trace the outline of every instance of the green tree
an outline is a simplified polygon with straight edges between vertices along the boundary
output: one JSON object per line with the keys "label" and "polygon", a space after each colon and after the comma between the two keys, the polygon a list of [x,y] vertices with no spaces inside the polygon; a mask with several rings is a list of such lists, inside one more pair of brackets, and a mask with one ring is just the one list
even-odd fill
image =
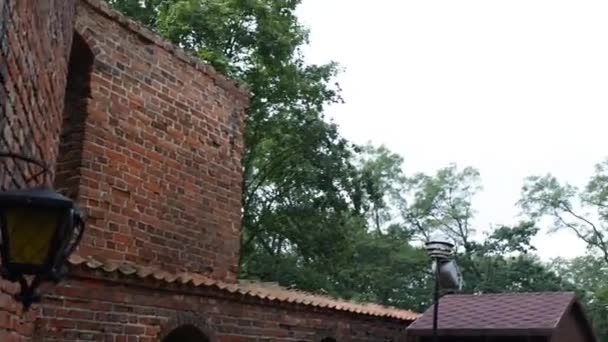
{"label": "green tree", "polygon": [[519,203],[524,212],[533,220],[541,220],[548,217],[552,222],[551,231],[566,229],[571,231],[586,244],[589,255],[568,260],[564,259],[558,259],[554,261],[553,266],[557,273],[568,282],[570,286],[576,288],[580,298],[587,307],[588,313],[602,341],[608,341],[608,272],[608,159],[596,165],[595,172],[584,187],[580,188],[561,182],[552,175],[528,177],[522,189],[522,196]]}
{"label": "green tree", "polygon": [[573,287],[576,289],[579,298],[585,306],[586,312],[592,323],[597,334],[601,341],[608,341],[608,268],[605,264],[602,259],[592,255],[588,255],[570,259],[558,258],[553,261],[552,265],[553,269]]}
{"label": "green tree", "polygon": [[355,162],[357,166],[359,176],[360,184],[358,188],[360,192],[357,198],[358,205],[357,208],[363,211],[370,222],[370,226],[375,228],[379,232],[388,225],[395,222],[398,211],[398,207],[402,200],[402,196],[405,189],[405,183],[406,179],[403,170],[403,158],[399,155],[394,153],[384,146],[376,147],[369,143],[361,148],[361,153],[359,153]]}
{"label": "green tree", "polygon": [[152,28],[154,28],[158,19],[157,12],[159,7],[163,0],[107,0],[113,7],[130,16],[134,19]]}
{"label": "green tree", "polygon": [[465,280],[464,292],[475,293],[479,292],[490,293],[498,292],[553,291],[564,288],[567,284],[533,254],[535,250],[530,240],[539,232],[534,221],[524,221],[512,226],[500,226],[491,230],[484,236],[477,237],[472,223],[474,218],[473,199],[481,188],[480,174],[474,169],[469,167],[462,169],[452,165],[438,171],[433,175],[418,174],[408,179],[409,191],[404,197],[410,200],[402,204],[403,221],[410,231],[424,240],[434,232],[439,231],[446,233],[457,243],[457,259]]}
{"label": "green tree", "polygon": [[536,249],[531,245],[531,240],[539,230],[532,222],[522,222],[513,226],[501,226],[492,230],[483,241],[471,244],[470,252],[461,254],[459,260],[462,264],[463,272],[466,276],[465,291],[470,292],[481,292],[485,293],[508,292],[553,291],[563,289],[566,284],[559,276],[536,257],[530,253]]}
{"label": "green tree", "polygon": [[432,275],[430,271],[430,262],[424,250],[411,244],[409,235],[402,227],[394,225],[387,228],[385,232],[374,230],[362,234],[361,238],[356,240],[353,246],[353,254],[341,273],[341,281],[345,285],[341,293],[358,300],[417,310],[423,310],[430,304],[431,296]]}
{"label": "green tree", "polygon": [[496,228],[488,234],[483,244],[479,249],[486,255],[496,255],[501,256],[512,255],[517,253],[522,254],[527,254],[537,249],[532,245],[531,240],[539,231],[539,229],[533,221],[523,221],[516,225],[512,226],[503,225]]}
{"label": "green tree", "polygon": [[[539,232],[534,221],[526,221],[510,226],[499,226],[480,236],[476,235],[473,225],[474,214],[473,203],[474,198],[481,188],[480,174],[474,169],[469,167],[459,169],[454,164],[437,171],[434,175],[417,174],[407,180],[408,192],[404,194],[401,206],[404,225],[410,233],[424,240],[437,231],[447,233],[457,244],[457,260],[463,274],[465,282],[464,291],[468,293],[483,293],[541,291],[553,291],[569,288],[559,275],[538,259],[533,253],[535,249],[530,240]],[[419,299],[421,303],[429,298],[430,287],[421,292]],[[428,267],[429,261],[421,260],[421,268]]]}
{"label": "green tree", "polygon": [[598,254],[604,264],[608,266],[608,160],[596,165],[595,172],[584,189],[580,189],[567,183],[561,183],[553,175],[539,176],[534,176],[527,178],[522,190],[522,197],[519,203],[521,207],[532,219],[537,220],[547,217],[553,220],[553,230],[568,229],[576,234],[578,238],[585,242],[590,252]]}
{"label": "green tree", "polygon": [[468,254],[473,248],[473,235],[475,230],[471,223],[475,213],[472,204],[472,199],[481,189],[481,179],[478,171],[470,166],[461,170],[454,164],[437,171],[435,175],[418,174],[408,179],[408,195],[409,203],[404,201],[401,207],[403,219],[410,229],[426,241],[434,231],[442,231],[451,237]]}

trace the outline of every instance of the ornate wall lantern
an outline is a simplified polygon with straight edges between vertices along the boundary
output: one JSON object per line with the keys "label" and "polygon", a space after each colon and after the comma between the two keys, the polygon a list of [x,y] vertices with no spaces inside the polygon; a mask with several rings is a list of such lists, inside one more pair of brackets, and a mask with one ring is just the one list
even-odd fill
{"label": "ornate wall lantern", "polygon": [[22,303],[26,311],[33,302],[39,301],[39,296],[36,292],[37,287],[44,281],[50,281],[57,282],[64,276],[66,260],[79,243],[84,231],[84,221],[80,210],[74,202],[51,189],[47,187],[38,187],[22,190],[0,192],[0,270],[2,277],[10,281],[18,281],[21,286],[21,290],[16,299]]}

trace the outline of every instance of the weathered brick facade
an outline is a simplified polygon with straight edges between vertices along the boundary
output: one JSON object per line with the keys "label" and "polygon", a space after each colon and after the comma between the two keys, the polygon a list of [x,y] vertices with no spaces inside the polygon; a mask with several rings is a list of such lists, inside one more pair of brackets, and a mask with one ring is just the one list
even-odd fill
{"label": "weathered brick facade", "polygon": [[58,169],[58,187],[65,183],[60,180],[73,180],[67,186],[89,213],[87,233],[81,244],[80,253],[105,259],[157,265],[169,271],[187,271],[209,274],[212,278],[236,280],[239,244],[244,113],[247,103],[247,95],[205,65],[182,55],[157,37],[141,30],[133,31],[128,21],[111,18],[117,14],[99,6],[91,6],[82,1],[77,10],[76,30],[81,34],[83,44],[74,44],[73,52],[80,56],[88,56],[87,45],[92,53],[90,60],[80,57],[74,77],[68,77],[68,89],[74,92],[67,102],[66,121],[69,133],[64,135],[65,162]]}
{"label": "weathered brick facade", "polygon": [[[31,1],[0,0],[0,151],[8,151],[22,154],[46,162],[52,171],[34,182],[49,183],[52,178],[62,120],[63,105],[68,61],[73,31],[75,0],[50,0],[42,2]],[[0,159],[0,189],[23,187],[29,177],[39,172],[39,168],[31,164],[4,159]]]}
{"label": "weathered brick facade", "polygon": [[[405,327],[417,316],[409,311],[348,303],[286,290],[237,283],[240,227],[244,117],[248,101],[247,93],[205,64],[193,58],[113,10],[100,0],[58,1],[46,1],[48,6],[34,6],[34,0],[0,0],[2,19],[10,15],[12,27],[0,22],[2,86],[0,91],[3,115],[0,119],[1,149],[25,154],[47,162],[53,171],[43,180],[78,201],[88,214],[87,230],[76,256],[71,262],[70,278],[58,286],[46,287],[44,299],[26,317],[8,295],[18,290],[14,284],[0,283],[0,340],[99,341],[319,341],[329,336],[340,341],[403,341]],[[2,187],[22,187],[33,170],[3,159]],[[26,18],[45,16],[26,33]],[[26,72],[15,66],[36,65]],[[28,37],[19,43],[14,39],[18,34]]]}
{"label": "weathered brick facade", "polygon": [[[42,312],[37,322],[36,331],[37,336],[44,336],[46,340],[69,341],[91,340],[98,341],[133,341],[146,342],[161,341],[177,328],[186,325],[193,325],[211,341],[319,341],[329,337],[341,341],[404,341],[406,321],[388,318],[382,318],[288,303],[271,302],[267,299],[261,299],[209,288],[184,287],[169,285],[145,288],[133,286],[134,282],[118,279],[93,281],[87,274],[87,279],[68,281],[46,298]],[[166,342],[185,342],[190,340],[177,339]]]}

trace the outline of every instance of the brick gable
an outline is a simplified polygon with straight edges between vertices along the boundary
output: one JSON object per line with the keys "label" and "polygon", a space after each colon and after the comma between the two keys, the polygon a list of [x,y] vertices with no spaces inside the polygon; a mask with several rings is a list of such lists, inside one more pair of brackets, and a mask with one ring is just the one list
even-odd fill
{"label": "brick gable", "polygon": [[246,95],[228,81],[220,82],[212,69],[178,56],[179,52],[167,48],[137,24],[107,9],[104,4],[96,1],[81,1],[78,6],[76,28],[94,53],[94,60],[90,77],[90,97],[86,99],[85,114],[72,114],[86,116],[78,188],[75,192],[89,214],[87,231],[80,248],[81,254],[99,256],[105,259],[157,265],[170,271],[189,271],[203,273],[215,278],[235,281],[237,272],[240,226],[244,110],[247,105]]}

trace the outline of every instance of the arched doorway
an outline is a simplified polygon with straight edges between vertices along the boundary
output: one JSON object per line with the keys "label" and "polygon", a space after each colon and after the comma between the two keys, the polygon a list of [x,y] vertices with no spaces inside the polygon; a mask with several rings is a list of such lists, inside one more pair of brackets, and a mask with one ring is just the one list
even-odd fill
{"label": "arched doorway", "polygon": [[169,333],[166,337],[162,339],[162,342],[210,342],[209,338],[199,329],[193,325],[182,325]]}

